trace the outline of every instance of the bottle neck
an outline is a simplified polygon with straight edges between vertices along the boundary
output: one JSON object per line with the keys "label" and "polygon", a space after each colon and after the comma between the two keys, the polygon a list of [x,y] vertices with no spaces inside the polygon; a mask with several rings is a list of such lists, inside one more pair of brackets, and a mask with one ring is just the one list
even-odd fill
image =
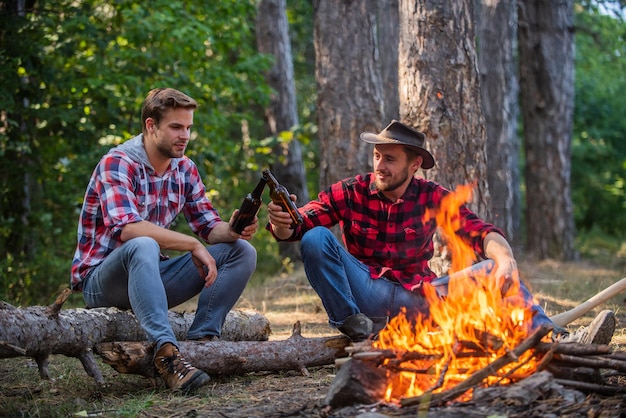
{"label": "bottle neck", "polygon": [[265,178],[261,178],[257,185],[251,193],[254,198],[260,198],[267,182]]}
{"label": "bottle neck", "polygon": [[271,190],[275,190],[279,185],[278,181],[276,179],[270,171],[266,169],[266,170],[263,171],[263,176],[265,179]]}

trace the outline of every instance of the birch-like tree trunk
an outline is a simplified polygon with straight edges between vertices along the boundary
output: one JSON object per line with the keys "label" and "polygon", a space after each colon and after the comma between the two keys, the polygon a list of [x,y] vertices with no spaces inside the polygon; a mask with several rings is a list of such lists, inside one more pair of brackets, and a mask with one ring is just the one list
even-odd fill
{"label": "birch-like tree trunk", "polygon": [[576,255],[574,246],[575,230],[570,192],[571,146],[573,122],[574,88],[574,53],[573,0],[553,1],[531,0],[518,0],[520,74],[520,81],[526,164],[525,170],[526,190],[526,251],[529,256],[539,259],[553,258],[571,261]]}

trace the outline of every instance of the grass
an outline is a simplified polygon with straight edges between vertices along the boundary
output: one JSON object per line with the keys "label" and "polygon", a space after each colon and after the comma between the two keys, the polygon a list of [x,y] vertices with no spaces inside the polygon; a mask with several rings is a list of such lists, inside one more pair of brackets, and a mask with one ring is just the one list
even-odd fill
{"label": "grass", "polygon": [[[50,381],[41,381],[35,361],[28,358],[0,359],[0,416],[15,417],[163,417],[220,416],[241,417],[269,416],[268,408],[281,409],[284,416],[291,416],[308,403],[321,401],[327,392],[335,373],[333,365],[309,370],[310,376],[304,376],[294,371],[275,373],[254,373],[242,376],[215,377],[210,384],[194,396],[185,396],[167,391],[160,382],[154,382],[139,376],[120,374],[97,359],[106,383],[104,387],[99,387],[88,377],[77,359],[54,354],[50,359]],[[301,268],[291,272],[263,280],[254,279],[241,298],[237,307],[255,309],[266,315],[272,327],[271,340],[287,339],[296,320],[301,322],[304,337],[315,337],[337,334],[327,323],[327,318],[319,299],[308,284]],[[564,263],[549,261],[538,263],[519,261],[520,273],[548,314],[553,315],[570,309],[624,276],[624,259],[613,257],[612,264],[587,261]],[[624,310],[624,295],[619,295],[569,326],[572,330],[589,323],[595,314],[605,307],[614,310],[621,322],[612,343],[620,349],[626,346],[626,337],[622,323],[626,321]],[[194,307],[193,303],[177,308],[187,310]],[[80,305],[78,298],[71,303]]]}

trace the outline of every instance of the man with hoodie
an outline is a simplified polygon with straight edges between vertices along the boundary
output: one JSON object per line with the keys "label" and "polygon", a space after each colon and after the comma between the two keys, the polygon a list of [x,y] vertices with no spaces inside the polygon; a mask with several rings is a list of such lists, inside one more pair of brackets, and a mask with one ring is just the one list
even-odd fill
{"label": "man with hoodie", "polygon": [[[197,102],[182,92],[169,88],[158,88],[149,92],[142,106],[142,134],[110,150],[97,164],[87,187],[78,225],[78,243],[71,268],[71,288],[81,292],[88,307],[115,307],[132,310],[150,341],[155,343],[155,366],[167,386],[174,390],[191,391],[209,382],[209,376],[186,361],[178,351],[176,339],[168,319],[168,309],[199,295],[195,318],[188,332],[190,340],[213,340],[219,338],[225,318],[242,293],[256,267],[256,249],[248,242],[259,227],[257,219],[239,234],[232,231],[229,222],[222,220],[208,198],[196,166],[184,153],[189,141]],[[181,211],[197,237],[173,231],[169,227]],[[185,254],[170,258],[162,254],[164,250],[176,250]]]}

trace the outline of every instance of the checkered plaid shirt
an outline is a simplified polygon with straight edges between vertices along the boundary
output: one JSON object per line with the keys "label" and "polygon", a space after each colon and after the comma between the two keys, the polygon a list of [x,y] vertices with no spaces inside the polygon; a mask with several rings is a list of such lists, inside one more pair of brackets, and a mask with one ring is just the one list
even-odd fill
{"label": "checkered plaid shirt", "polygon": [[71,285],[74,290],[81,290],[82,281],[92,268],[100,264],[111,252],[122,244],[120,237],[123,226],[130,223],[146,220],[168,229],[179,213],[183,213],[193,232],[206,241],[215,224],[221,220],[218,214],[205,194],[205,189],[195,164],[187,157],[173,159],[168,170],[161,177],[149,166],[135,160],[121,150],[113,149],[100,160],[91,177],[85,194],[78,227],[78,243],[72,264],[71,275]]}
{"label": "checkered plaid shirt", "polygon": [[[338,223],[341,229],[344,242],[349,253],[369,267],[372,279],[384,277],[400,283],[409,290],[419,289],[424,281],[429,282],[437,276],[429,269],[428,262],[433,257],[434,245],[432,239],[436,231],[437,227],[434,219],[424,222],[424,216],[427,208],[436,208],[449,191],[434,182],[416,178],[412,180],[403,196],[394,203],[376,189],[372,173],[365,175],[346,179],[336,183],[318,195],[317,199],[306,204],[300,210],[305,221],[297,227],[289,241],[299,240],[306,231],[316,226],[330,227]],[[484,257],[483,240],[488,233],[493,231],[503,234],[500,230],[482,220],[466,207],[460,207],[461,223],[457,234],[472,247],[477,254]]]}

